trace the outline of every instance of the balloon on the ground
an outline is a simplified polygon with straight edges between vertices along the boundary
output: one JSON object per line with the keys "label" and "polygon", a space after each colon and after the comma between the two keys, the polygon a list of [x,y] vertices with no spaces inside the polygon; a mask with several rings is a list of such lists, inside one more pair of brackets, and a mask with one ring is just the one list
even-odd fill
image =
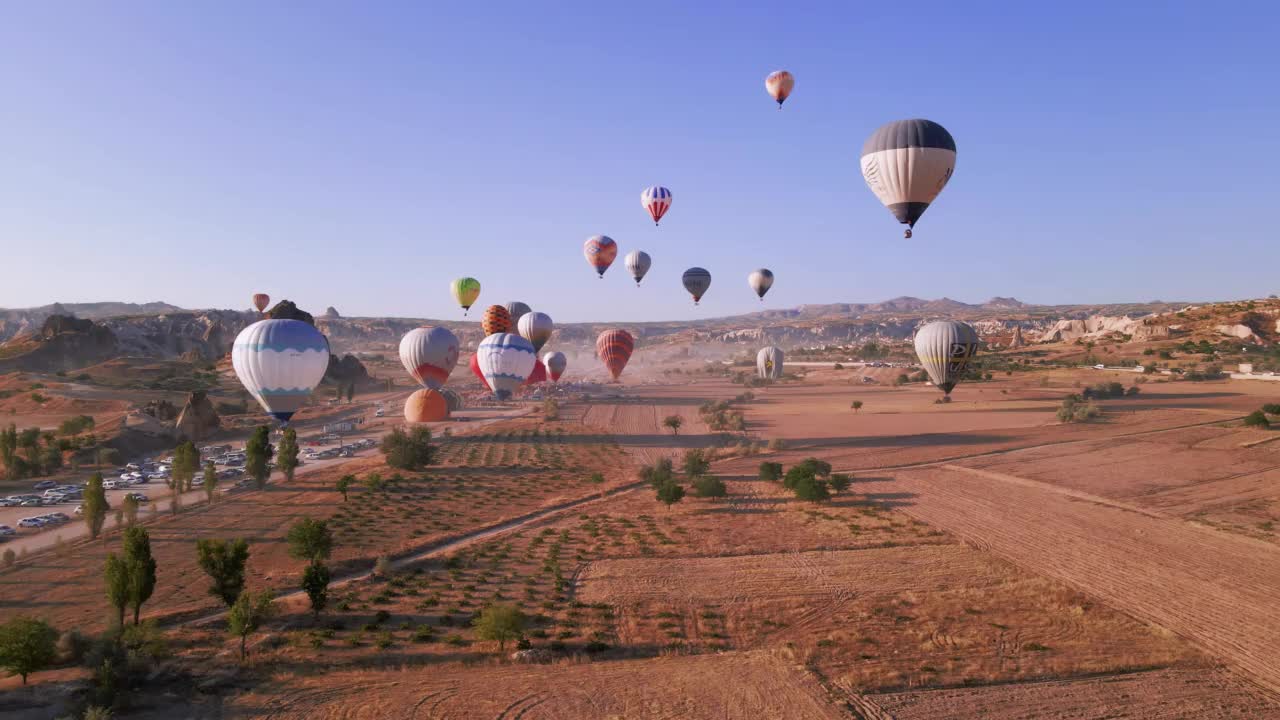
{"label": "balloon on the ground", "polygon": [[481,383],[486,390],[493,392],[481,369],[479,363],[479,356],[478,352],[471,356],[469,363],[470,370]]}
{"label": "balloon on the ground", "polygon": [[499,305],[490,305],[483,313],[481,324],[483,332],[486,336],[498,333],[507,333],[513,331],[513,326],[510,315],[506,307]]}
{"label": "balloon on the ground", "polygon": [[950,133],[939,124],[925,119],[911,119],[891,122],[877,129],[864,144],[861,157],[861,169],[868,187],[901,223],[909,226],[904,236],[910,238],[915,224],[951,178],[956,162],[956,145]]}
{"label": "balloon on the ground", "polygon": [[584,255],[589,264],[593,267],[601,278],[614,261],[618,251],[617,245],[611,238],[601,235],[596,235],[587,239],[584,244]]}
{"label": "balloon on the ground", "polygon": [[643,278],[647,273],[651,266],[651,257],[644,251],[637,250],[629,253],[625,258],[625,264],[638,286]]}
{"label": "balloon on the ground", "polygon": [[329,350],[327,339],[314,326],[298,320],[268,319],[253,323],[239,333],[232,347],[232,365],[240,381],[266,412],[284,424],[306,403],[328,370]]}
{"label": "balloon on the ground", "polygon": [[445,399],[448,405],[449,412],[452,413],[462,409],[463,407],[463,398],[456,392],[448,388],[444,388],[438,391]]}
{"label": "balloon on the ground", "polygon": [[669,209],[672,203],[672,194],[670,190],[664,187],[655,185],[649,187],[642,191],[641,198],[642,205],[657,225]]}
{"label": "balloon on the ground", "polygon": [[682,280],[684,287],[692,296],[696,306],[711,284],[711,276],[708,270],[698,267],[691,267],[683,273]]}
{"label": "balloon on the ground", "polygon": [[421,389],[411,394],[406,400],[404,406],[404,417],[408,423],[421,423],[442,421],[448,419],[450,410],[448,402],[441,393],[433,389]]}
{"label": "balloon on the ground", "polygon": [[528,313],[521,317],[517,325],[518,333],[532,343],[536,351],[541,351],[542,347],[548,342],[554,331],[554,324],[550,316],[544,313],[535,311]]}
{"label": "balloon on the ground", "polygon": [[509,313],[513,327],[518,327],[519,320],[526,314],[532,312],[530,306],[524,302],[516,301],[507,302],[505,307]]}
{"label": "balloon on the ground", "polygon": [[914,342],[917,355],[933,384],[948,395],[959,381],[979,344],[979,338],[973,328],[963,322],[953,321],[933,321],[918,329]]}
{"label": "balloon on the ground", "polygon": [[792,92],[795,83],[794,76],[789,71],[783,70],[779,70],[771,73],[766,77],[765,84],[766,90],[774,100],[778,103],[779,109]]}
{"label": "balloon on the ground", "polygon": [[537,361],[536,354],[531,343],[519,335],[504,332],[490,335],[480,342],[477,352],[478,365],[485,381],[499,400],[509,399],[514,391],[520,387],[531,374]]}
{"label": "balloon on the ground", "polygon": [[474,278],[468,277],[462,277],[454,280],[451,285],[451,291],[455,299],[464,310],[464,315],[480,296],[481,287],[479,281]]}
{"label": "balloon on the ground", "polygon": [[425,388],[438,389],[445,383],[456,365],[459,355],[459,341],[451,331],[442,327],[421,327],[411,330],[403,336],[399,346],[399,353],[402,363],[412,378]]}
{"label": "balloon on the ground", "polygon": [[270,302],[269,294],[261,293],[254,294],[252,299],[253,305],[257,310],[260,313],[264,312]]}
{"label": "balloon on the ground", "polygon": [[634,339],[631,334],[624,330],[614,329],[604,331],[598,336],[596,344],[596,353],[604,363],[615,381],[621,374],[634,350]]}
{"label": "balloon on the ground", "polygon": [[784,354],[782,350],[774,346],[768,346],[758,351],[756,362],[758,375],[761,379],[770,380],[778,380],[782,378],[783,374]]}
{"label": "balloon on the ground", "polygon": [[749,274],[748,281],[751,288],[758,296],[762,301],[764,296],[772,286],[774,281],[774,274],[769,270],[764,268],[760,268]]}
{"label": "balloon on the ground", "polygon": [[542,361],[546,368],[549,376],[552,381],[558,381],[564,372],[567,366],[567,357],[563,352],[555,351],[544,354]]}
{"label": "balloon on the ground", "polygon": [[548,378],[547,370],[544,364],[541,360],[535,360],[535,364],[524,384],[527,386],[542,382],[546,382]]}

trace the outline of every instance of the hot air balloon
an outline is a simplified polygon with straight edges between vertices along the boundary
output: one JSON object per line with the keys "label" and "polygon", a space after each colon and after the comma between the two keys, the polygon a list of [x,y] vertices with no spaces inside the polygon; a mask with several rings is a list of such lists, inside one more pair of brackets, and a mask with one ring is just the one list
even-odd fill
{"label": "hot air balloon", "polygon": [[479,281],[474,278],[468,277],[462,277],[454,280],[451,285],[451,290],[455,299],[464,310],[464,316],[479,297],[481,288]]}
{"label": "hot air balloon", "polygon": [[510,316],[513,328],[518,327],[519,319],[531,311],[530,306],[523,302],[517,301],[510,301],[505,306]]}
{"label": "hot air balloon", "polygon": [[456,365],[459,355],[459,341],[451,331],[442,327],[419,327],[410,331],[403,336],[399,346],[400,359],[411,377],[424,387],[437,390],[445,383]]}
{"label": "hot air balloon", "polygon": [[648,212],[654,221],[656,226],[669,209],[672,202],[672,194],[670,190],[664,187],[655,185],[649,187],[642,191],[641,198],[642,207]]}
{"label": "hot air balloon", "polygon": [[603,278],[604,273],[611,265],[616,257],[618,249],[616,244],[611,238],[601,235],[597,235],[589,238],[584,244],[584,255],[589,263],[597,272],[600,278]]}
{"label": "hot air balloon", "polygon": [[942,190],[952,175],[956,160],[956,145],[948,131],[937,123],[922,118],[890,122],[876,130],[864,144],[861,157],[862,173],[869,188],[901,223],[909,226],[904,236],[911,239],[913,226]]}
{"label": "hot air balloon", "polygon": [[323,378],[328,367],[329,351],[327,339],[312,325],[298,320],[268,319],[253,323],[240,332],[232,347],[232,359],[234,370],[246,390],[255,397],[266,412],[286,426],[295,412],[305,405],[312,392]]}
{"label": "hot air balloon", "polygon": [[486,389],[492,392],[492,390],[481,369],[479,363],[479,357],[478,352],[471,356],[469,363],[469,367],[472,372]]}
{"label": "hot air balloon", "polygon": [[486,336],[498,333],[507,333],[512,331],[513,327],[510,315],[508,311],[504,306],[498,305],[491,305],[484,312],[481,323],[483,332]]}
{"label": "hot air balloon", "polygon": [[760,378],[766,380],[780,380],[783,374],[784,352],[775,346],[767,346],[759,351],[757,357],[757,371]]}
{"label": "hot air balloon", "polygon": [[711,276],[708,270],[698,267],[692,267],[684,272],[682,278],[683,284],[686,290],[692,295],[696,306],[701,298],[709,288],[711,281]]}
{"label": "hot air balloon", "polygon": [[421,389],[411,394],[406,400],[404,406],[404,415],[407,422],[414,423],[435,422],[445,420],[449,417],[449,407],[448,402],[442,394],[433,389]]}
{"label": "hot air balloon", "polygon": [[567,358],[563,352],[556,351],[547,353],[543,356],[542,360],[552,381],[558,381],[567,367]]}
{"label": "hot air balloon", "polygon": [[531,343],[518,335],[511,333],[497,333],[482,340],[477,350],[478,364],[485,381],[499,401],[509,399],[514,391],[520,387],[530,375],[537,361],[536,354]]}
{"label": "hot air balloon", "polygon": [[535,360],[535,364],[524,384],[527,386],[542,382],[546,382],[548,378],[547,373],[547,369],[541,360]]}
{"label": "hot air balloon", "polygon": [[532,343],[536,351],[541,351],[542,347],[548,342],[554,331],[554,324],[550,316],[541,312],[530,312],[522,317],[518,324],[518,333]]}
{"label": "hot air balloon", "polygon": [[779,110],[781,109],[782,105],[792,92],[795,83],[794,76],[789,71],[783,70],[779,70],[771,73],[766,77],[765,84],[766,90],[778,104]]}
{"label": "hot air balloon", "polygon": [[264,293],[255,293],[252,299],[253,305],[260,314],[264,313],[270,302],[270,298],[268,294]]}
{"label": "hot air balloon", "polygon": [[762,301],[764,296],[772,286],[774,279],[773,273],[769,270],[764,268],[760,268],[750,273],[748,279],[749,285]]}
{"label": "hot air balloon", "polygon": [[631,356],[634,349],[634,340],[631,334],[622,329],[605,330],[597,337],[596,350],[598,356],[606,365],[614,380],[617,380]]}
{"label": "hot air balloon", "polygon": [[462,397],[455,391],[445,388],[438,391],[446,400],[449,412],[452,413],[462,409],[463,405]]}
{"label": "hot air balloon", "polygon": [[914,343],[918,357],[934,384],[948,396],[959,380],[976,350],[979,342],[978,334],[967,324],[956,321],[935,321],[922,326],[916,333]]}
{"label": "hot air balloon", "polygon": [[628,270],[632,275],[636,282],[638,287],[641,281],[648,271],[651,266],[651,258],[646,252],[637,250],[629,253],[625,258],[625,264]]}

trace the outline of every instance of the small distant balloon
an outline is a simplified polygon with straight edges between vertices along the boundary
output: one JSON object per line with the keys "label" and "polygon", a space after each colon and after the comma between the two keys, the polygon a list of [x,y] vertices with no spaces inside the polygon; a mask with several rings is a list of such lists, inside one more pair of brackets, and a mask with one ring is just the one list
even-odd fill
{"label": "small distant balloon", "polygon": [[480,294],[481,288],[479,281],[474,278],[468,277],[462,277],[454,280],[451,285],[451,291],[455,299],[462,308],[465,314],[478,298]]}
{"label": "small distant balloon", "polygon": [[603,331],[597,338],[596,351],[599,358],[603,361],[614,380],[617,380],[625,367],[634,350],[634,337],[625,330],[617,329]]}
{"label": "small distant balloon", "polygon": [[490,305],[484,312],[481,323],[482,329],[486,336],[492,335],[498,333],[510,333],[513,329],[510,313],[503,305]]}
{"label": "small distant balloon", "polygon": [[748,279],[749,285],[762,301],[764,296],[772,286],[774,281],[774,275],[769,269],[761,268],[750,273]]}
{"label": "small distant balloon", "polygon": [[972,327],[960,321],[933,321],[919,328],[915,336],[914,343],[917,356],[933,383],[947,395],[952,391],[962,376],[979,343],[979,337]]}
{"label": "small distant balloon", "polygon": [[532,343],[536,351],[540,352],[542,348],[550,339],[554,331],[554,324],[551,318],[547,314],[535,311],[527,313],[522,317],[517,325],[518,333]]}
{"label": "small distant balloon", "polygon": [[611,238],[601,235],[596,235],[589,238],[584,244],[584,255],[589,264],[593,267],[601,278],[614,261],[618,251],[617,245]]}
{"label": "small distant balloon", "polygon": [[651,259],[648,253],[638,250],[629,253],[625,259],[625,264],[638,286],[651,267]]}
{"label": "small distant balloon", "polygon": [[542,361],[546,368],[549,376],[552,381],[558,381],[564,372],[567,366],[567,358],[563,352],[555,351],[546,353],[543,357]]}
{"label": "small distant balloon", "polygon": [[268,294],[264,293],[255,293],[252,298],[253,306],[257,309],[259,313],[264,313],[270,302],[270,298]]}
{"label": "small distant balloon", "polygon": [[656,185],[649,187],[642,191],[641,200],[642,205],[654,221],[656,226],[669,209],[672,203],[672,193],[668,188]]}
{"label": "small distant balloon", "polygon": [[684,287],[692,296],[696,306],[700,300],[708,289],[711,283],[711,274],[706,269],[699,267],[691,267],[683,273],[682,280]]}
{"label": "small distant balloon", "polygon": [[783,372],[784,354],[782,350],[774,346],[767,346],[759,351],[757,358],[757,370],[759,378],[765,380],[778,380],[782,378]]}
{"label": "small distant balloon", "polygon": [[516,301],[507,302],[505,306],[510,316],[513,327],[518,327],[519,320],[527,313],[531,312],[530,306],[524,302]]}
{"label": "small distant balloon", "polygon": [[765,86],[767,91],[777,103],[780,109],[793,90],[795,83],[794,76],[789,71],[783,70],[779,70],[773,72],[768,75],[765,81]]}

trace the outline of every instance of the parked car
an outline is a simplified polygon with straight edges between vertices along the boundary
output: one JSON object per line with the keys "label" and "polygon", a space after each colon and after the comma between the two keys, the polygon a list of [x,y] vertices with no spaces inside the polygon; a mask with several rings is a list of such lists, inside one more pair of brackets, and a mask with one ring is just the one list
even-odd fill
{"label": "parked car", "polygon": [[47,524],[43,519],[36,517],[28,517],[20,520],[18,524],[18,528],[42,528]]}
{"label": "parked car", "polygon": [[142,493],[133,492],[135,493],[127,493],[124,498],[132,498],[139,504],[145,504],[149,502],[148,496]]}
{"label": "parked car", "polygon": [[51,522],[59,524],[69,522],[71,521],[71,517],[62,512],[55,512],[57,513],[52,513],[46,516]]}
{"label": "parked car", "polygon": [[0,525],[0,536],[12,536],[16,534],[15,529],[10,526],[6,525]]}
{"label": "parked car", "polygon": [[39,507],[43,505],[43,501],[39,498],[28,498],[23,500],[20,504],[21,507]]}
{"label": "parked car", "polygon": [[58,483],[52,480],[46,480],[35,483],[34,490],[38,491],[45,490],[56,487]]}
{"label": "parked car", "polygon": [[7,497],[3,498],[0,498],[0,507],[14,507],[20,505],[21,499],[16,498],[12,497]]}
{"label": "parked car", "polygon": [[103,484],[103,488],[107,490],[112,490],[117,489],[128,484],[127,476],[120,479],[114,479],[104,480]]}

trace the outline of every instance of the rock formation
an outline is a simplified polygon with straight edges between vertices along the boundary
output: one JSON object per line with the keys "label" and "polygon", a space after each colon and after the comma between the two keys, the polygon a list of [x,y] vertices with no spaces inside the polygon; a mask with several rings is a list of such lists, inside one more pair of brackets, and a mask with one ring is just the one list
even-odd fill
{"label": "rock formation", "polygon": [[1010,348],[1017,348],[1024,347],[1026,343],[1023,337],[1021,327],[1019,326],[1015,326],[1009,345]]}
{"label": "rock formation", "polygon": [[197,391],[191,393],[177,418],[176,431],[180,437],[193,441],[199,441],[208,438],[220,429],[221,423],[218,413],[204,391]]}
{"label": "rock formation", "polygon": [[358,386],[365,385],[373,381],[367,370],[358,358],[350,354],[343,356],[339,359],[334,353],[329,356],[329,365],[323,381],[344,386],[354,383]]}
{"label": "rock formation", "polygon": [[291,319],[303,321],[313,326],[316,325],[315,319],[311,314],[301,310],[292,301],[286,300],[282,300],[265,313],[270,319]]}
{"label": "rock formation", "polygon": [[336,319],[341,317],[337,310],[333,306],[328,306],[323,316],[326,319]]}

